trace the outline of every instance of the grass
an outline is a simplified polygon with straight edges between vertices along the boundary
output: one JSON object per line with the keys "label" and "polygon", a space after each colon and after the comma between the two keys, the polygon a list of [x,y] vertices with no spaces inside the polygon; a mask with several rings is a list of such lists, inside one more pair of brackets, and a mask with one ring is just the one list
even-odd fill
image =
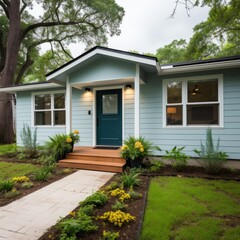
{"label": "grass", "polygon": [[39,169],[39,166],[34,165],[30,164],[20,163],[1,162],[0,163],[0,181],[10,179],[14,177],[20,176],[27,175],[34,172],[35,171]]}
{"label": "grass", "polygon": [[188,178],[166,177],[159,177],[151,180],[148,196],[148,200],[143,225],[141,236],[141,240],[167,240],[171,239],[180,240],[238,240],[240,235],[240,205],[240,183],[232,181],[209,180]]}
{"label": "grass", "polygon": [[16,144],[7,144],[5,145],[0,145],[0,155],[4,155],[4,154],[16,152],[17,146],[16,148]]}

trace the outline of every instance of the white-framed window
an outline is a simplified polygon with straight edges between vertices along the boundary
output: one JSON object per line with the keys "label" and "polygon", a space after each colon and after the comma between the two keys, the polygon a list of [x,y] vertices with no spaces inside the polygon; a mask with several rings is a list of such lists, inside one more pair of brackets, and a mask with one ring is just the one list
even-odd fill
{"label": "white-framed window", "polygon": [[163,80],[163,123],[165,127],[204,127],[208,126],[223,127],[223,75],[209,75],[207,76],[201,76],[181,78],[167,79]]}
{"label": "white-framed window", "polygon": [[66,122],[65,103],[65,93],[63,92],[55,92],[53,93],[47,92],[43,93],[34,93],[33,96],[33,125],[36,126],[64,126]]}

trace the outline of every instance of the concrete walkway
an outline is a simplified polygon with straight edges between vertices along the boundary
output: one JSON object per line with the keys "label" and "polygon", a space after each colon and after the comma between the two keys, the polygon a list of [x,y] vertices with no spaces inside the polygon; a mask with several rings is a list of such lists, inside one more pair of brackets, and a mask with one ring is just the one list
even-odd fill
{"label": "concrete walkway", "polygon": [[7,240],[5,239],[14,240],[31,240],[38,239],[47,229],[55,224],[59,218],[68,215],[72,210],[78,206],[79,202],[83,200],[104,185],[114,174],[112,173],[80,170],[72,174],[43,188],[9,204],[3,207],[0,207],[0,240]]}

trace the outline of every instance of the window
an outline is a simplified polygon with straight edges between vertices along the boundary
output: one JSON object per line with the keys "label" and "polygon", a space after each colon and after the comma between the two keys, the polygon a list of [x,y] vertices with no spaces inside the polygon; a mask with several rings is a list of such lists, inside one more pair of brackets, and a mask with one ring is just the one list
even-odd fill
{"label": "window", "polygon": [[63,93],[48,93],[44,94],[40,94],[34,95],[34,125],[37,126],[41,125],[46,126],[65,125],[65,94]]}
{"label": "window", "polygon": [[163,115],[164,117],[164,122],[166,126],[182,126],[186,127],[191,126],[203,126],[210,125],[221,126],[222,124],[221,114],[222,108],[222,76],[206,76],[190,78],[178,79],[164,80],[163,85],[163,101],[165,110]]}

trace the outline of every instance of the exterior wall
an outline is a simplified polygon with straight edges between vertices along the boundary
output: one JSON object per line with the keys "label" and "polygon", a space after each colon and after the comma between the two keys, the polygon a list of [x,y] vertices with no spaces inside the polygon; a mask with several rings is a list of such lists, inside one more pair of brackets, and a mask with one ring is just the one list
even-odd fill
{"label": "exterior wall", "polygon": [[[32,93],[29,91],[26,92],[19,92],[17,93],[16,112],[16,137],[17,145],[20,146],[22,145],[21,137],[20,135],[22,131],[24,123],[32,127],[32,131],[36,128],[32,125],[32,119],[33,115],[32,108]],[[44,127],[40,126],[42,127],[37,127],[37,142],[39,145],[43,145],[48,139],[49,136],[53,136],[57,133],[65,133],[67,128],[63,127],[47,127],[49,126]],[[46,92],[51,91],[53,91],[53,89],[51,90],[47,89]],[[41,90],[41,92],[45,92],[44,90]]]}
{"label": "exterior wall", "polygon": [[115,60],[111,58],[108,58],[104,57],[106,58],[101,58],[101,60],[97,60],[93,63],[84,67],[77,69],[79,70],[70,75],[69,80],[70,78],[70,83],[82,83],[96,81],[109,80],[126,78],[130,78],[134,77],[136,73],[135,74],[136,69],[135,64],[120,60]]}
{"label": "exterior wall", "polygon": [[239,69],[227,69],[229,70],[212,71],[197,73],[182,74],[167,76],[163,76],[147,75],[147,84],[141,86],[140,103],[140,134],[157,145],[162,148],[161,154],[164,155],[166,150],[168,150],[175,146],[185,146],[185,152],[191,156],[195,156],[192,150],[200,147],[200,143],[201,141],[205,142],[206,134],[206,128],[163,128],[162,89],[162,79],[170,78],[174,78],[186,76],[194,76],[216,74],[223,74],[224,96],[224,128],[213,128],[213,136],[216,141],[220,136],[220,148],[228,153],[230,159],[240,159],[240,94],[239,96],[240,88],[240,78]]}
{"label": "exterior wall", "polygon": [[[72,129],[78,129],[80,132],[80,142],[76,145],[83,146],[93,146],[93,141],[94,143],[93,136],[94,136],[93,129],[93,120],[94,114],[93,116],[94,106],[94,95],[93,91],[89,92],[85,92],[84,90],[74,89],[72,91]],[[124,136],[125,138],[129,136],[134,134],[134,89],[127,89],[123,91],[124,115]],[[91,115],[88,114],[88,111],[91,111]]]}

